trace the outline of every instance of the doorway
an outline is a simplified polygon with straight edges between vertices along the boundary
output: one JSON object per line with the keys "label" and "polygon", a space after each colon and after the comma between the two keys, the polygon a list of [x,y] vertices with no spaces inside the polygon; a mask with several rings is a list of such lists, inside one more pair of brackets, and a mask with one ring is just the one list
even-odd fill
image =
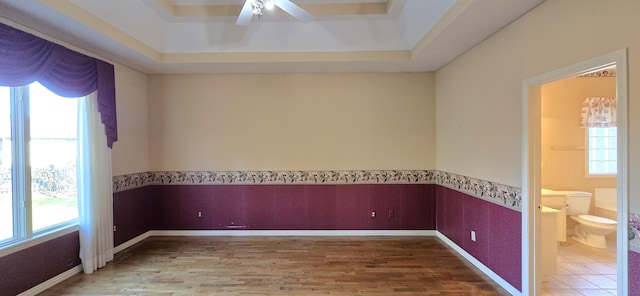
{"label": "doorway", "polygon": [[617,67],[616,91],[618,116],[617,133],[617,165],[618,171],[616,184],[617,190],[617,263],[617,295],[628,295],[628,259],[627,227],[628,223],[628,186],[627,161],[628,157],[627,138],[627,75],[626,48],[615,52],[531,78],[523,81],[522,92],[522,149],[523,153],[522,190],[523,201],[522,206],[522,265],[523,283],[522,287],[523,295],[540,295],[542,290],[540,270],[541,248],[541,200],[540,196],[542,179],[541,138],[541,88],[544,84],[612,67]]}

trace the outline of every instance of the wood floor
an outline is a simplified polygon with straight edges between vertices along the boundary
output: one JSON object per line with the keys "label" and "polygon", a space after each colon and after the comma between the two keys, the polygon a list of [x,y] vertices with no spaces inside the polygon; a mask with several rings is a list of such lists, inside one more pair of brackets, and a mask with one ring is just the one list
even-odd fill
{"label": "wood floor", "polygon": [[78,274],[41,294],[46,295],[263,295],[508,295],[508,293],[474,268],[435,237],[194,237],[152,237],[118,254],[113,262],[91,275]]}

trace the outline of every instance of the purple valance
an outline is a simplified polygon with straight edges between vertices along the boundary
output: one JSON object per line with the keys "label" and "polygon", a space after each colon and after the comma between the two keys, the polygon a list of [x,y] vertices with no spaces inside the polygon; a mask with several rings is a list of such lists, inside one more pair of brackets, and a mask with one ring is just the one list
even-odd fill
{"label": "purple valance", "polygon": [[116,116],[114,67],[110,64],[95,58],[89,57],[46,40],[0,23],[0,86],[22,86],[37,81],[53,92],[64,97],[80,97],[88,95],[97,90],[98,106],[102,121],[105,126],[108,146],[112,147],[113,142],[117,141],[117,120]]}

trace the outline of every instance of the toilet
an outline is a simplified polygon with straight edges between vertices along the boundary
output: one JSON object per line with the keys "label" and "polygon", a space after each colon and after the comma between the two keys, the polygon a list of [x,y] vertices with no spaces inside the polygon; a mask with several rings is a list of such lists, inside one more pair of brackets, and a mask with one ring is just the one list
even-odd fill
{"label": "toilet", "polygon": [[[591,196],[581,195],[574,195],[568,194],[566,199],[567,207],[567,215],[577,223],[574,229],[574,234],[573,239],[590,246],[598,248],[607,248],[605,236],[610,233],[615,232],[617,224],[615,220],[593,215],[588,215],[591,201]],[[615,204],[616,198],[615,189],[612,194],[603,194],[595,195],[596,204],[596,208],[601,205],[608,205]]]}

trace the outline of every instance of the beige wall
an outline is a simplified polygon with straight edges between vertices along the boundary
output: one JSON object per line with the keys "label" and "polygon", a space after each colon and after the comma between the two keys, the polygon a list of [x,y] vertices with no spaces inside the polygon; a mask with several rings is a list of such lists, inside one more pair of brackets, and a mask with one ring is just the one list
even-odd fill
{"label": "beige wall", "polygon": [[153,170],[330,170],[385,169],[435,169],[434,75],[430,73],[379,73],[335,74],[258,74],[236,75],[170,75],[150,76],[150,130],[151,166]]}
{"label": "beige wall", "polygon": [[115,64],[115,70],[117,107],[118,133],[119,140],[113,144],[112,151],[112,174],[115,176],[133,173],[149,171],[149,140],[148,117],[148,75],[130,69],[121,65]]}
{"label": "beige wall", "polygon": [[586,150],[554,150],[551,146],[571,147],[586,146],[586,134],[585,129],[579,126],[583,101],[589,97],[616,97],[616,77],[576,77],[543,85],[541,89],[542,132],[541,143],[542,171],[542,187],[557,190],[574,190],[592,192],[599,187],[616,188],[616,178],[586,177]]}
{"label": "beige wall", "polygon": [[[629,80],[629,136],[630,196],[637,196],[640,192],[640,182],[632,182],[640,177],[640,154],[631,152],[640,150],[640,105],[635,102],[640,89],[639,63],[637,58],[640,54],[640,28],[637,24],[637,19],[640,14],[640,1],[561,0],[547,0],[539,6],[443,68],[436,72],[436,125],[437,169],[521,187],[522,174],[521,135],[521,84],[523,80],[623,48],[628,48]],[[640,201],[631,199],[631,210],[640,211]]]}

